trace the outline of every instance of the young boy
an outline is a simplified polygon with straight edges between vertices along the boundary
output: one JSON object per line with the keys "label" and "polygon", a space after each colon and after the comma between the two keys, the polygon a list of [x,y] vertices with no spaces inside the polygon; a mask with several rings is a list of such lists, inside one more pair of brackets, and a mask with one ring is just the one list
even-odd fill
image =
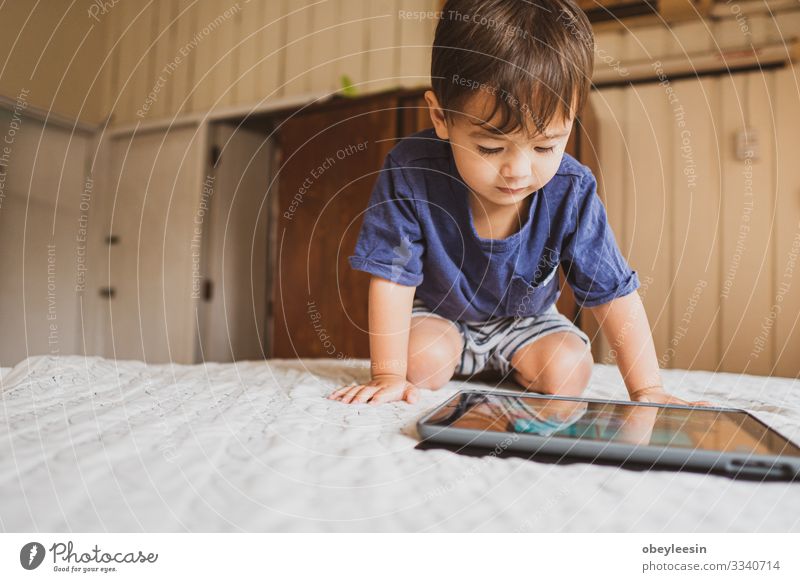
{"label": "young boy", "polygon": [[364,218],[351,266],[372,274],[369,292],[371,382],[343,387],[329,396],[346,403],[416,402],[419,388],[438,389],[456,374],[472,374],[488,368],[509,374],[527,390],[566,396],[579,395],[588,384],[593,366],[589,338],[555,309],[559,289],[558,266],[562,267],[579,305],[592,312],[617,351],[617,362],[632,401],[687,404],[663,390],[648,321],[638,293],[639,281],[619,251],[589,169],[564,152],[575,118],[587,99],[593,67],[594,40],[588,20],[572,0],[537,3],[514,0],[448,0],[442,11],[433,46],[431,75],[433,90],[425,93],[434,127],[400,141],[385,159]]}

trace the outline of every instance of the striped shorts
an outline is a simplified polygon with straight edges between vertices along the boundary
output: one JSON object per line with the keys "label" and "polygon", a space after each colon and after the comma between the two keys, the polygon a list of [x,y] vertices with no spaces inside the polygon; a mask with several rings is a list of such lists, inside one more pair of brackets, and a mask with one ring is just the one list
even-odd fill
{"label": "striped shorts", "polygon": [[460,362],[455,371],[456,375],[471,375],[486,370],[498,370],[504,377],[510,370],[512,357],[518,349],[547,335],[559,332],[570,332],[579,336],[589,346],[590,338],[566,317],[558,312],[555,303],[542,314],[530,317],[496,317],[483,322],[453,321],[431,312],[422,300],[414,298],[412,317],[434,317],[450,321],[458,328],[463,340],[463,344]]}

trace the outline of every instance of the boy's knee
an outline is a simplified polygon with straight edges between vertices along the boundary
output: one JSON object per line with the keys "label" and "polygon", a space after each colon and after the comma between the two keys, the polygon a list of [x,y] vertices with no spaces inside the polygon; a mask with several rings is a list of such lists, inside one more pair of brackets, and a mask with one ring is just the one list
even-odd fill
{"label": "boy's knee", "polygon": [[407,370],[407,380],[416,386],[434,390],[440,388],[450,381],[455,370],[454,356],[451,350],[446,349],[440,345],[433,345],[414,355],[410,354]]}
{"label": "boy's knee", "polygon": [[407,380],[417,386],[430,389],[438,389],[450,381],[461,356],[461,337],[456,327],[450,322],[439,319],[431,319],[425,318],[412,325],[409,341],[407,372]]}
{"label": "boy's knee", "polygon": [[516,376],[518,380],[524,387],[544,394],[564,396],[578,396],[585,390],[589,383],[593,369],[593,358],[589,346],[579,340],[579,342],[571,342],[550,353],[547,357],[539,359],[543,362],[541,370],[534,370],[521,366],[516,371]]}

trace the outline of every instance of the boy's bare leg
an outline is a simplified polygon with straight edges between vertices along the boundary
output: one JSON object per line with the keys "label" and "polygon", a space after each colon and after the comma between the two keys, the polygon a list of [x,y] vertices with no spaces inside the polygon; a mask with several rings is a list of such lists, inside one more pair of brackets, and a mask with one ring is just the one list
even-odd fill
{"label": "boy's bare leg", "polygon": [[550,334],[524,346],[515,352],[511,359],[515,380],[526,389],[542,393],[563,396],[579,396],[588,385],[592,372],[593,360],[590,348],[575,334],[568,332],[558,332]]}
{"label": "boy's bare leg", "polygon": [[416,316],[411,319],[407,373],[407,381],[421,388],[437,389],[450,381],[461,358],[463,340],[457,327],[452,322],[436,317]]}

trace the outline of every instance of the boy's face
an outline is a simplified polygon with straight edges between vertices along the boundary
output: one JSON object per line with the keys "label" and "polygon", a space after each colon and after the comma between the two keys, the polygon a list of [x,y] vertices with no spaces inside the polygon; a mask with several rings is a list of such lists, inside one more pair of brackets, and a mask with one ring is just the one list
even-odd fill
{"label": "boy's face", "polygon": [[435,95],[431,90],[424,95],[430,108],[432,119],[438,138],[450,140],[457,169],[468,187],[484,201],[503,206],[517,205],[527,197],[550,181],[558,170],[573,124],[572,118],[566,121],[557,119],[546,128],[545,135],[537,135],[531,140],[522,129],[510,134],[497,133],[495,119],[486,120],[485,115],[492,110],[494,96],[479,92],[468,101],[462,113],[450,112],[449,119],[445,120]]}

